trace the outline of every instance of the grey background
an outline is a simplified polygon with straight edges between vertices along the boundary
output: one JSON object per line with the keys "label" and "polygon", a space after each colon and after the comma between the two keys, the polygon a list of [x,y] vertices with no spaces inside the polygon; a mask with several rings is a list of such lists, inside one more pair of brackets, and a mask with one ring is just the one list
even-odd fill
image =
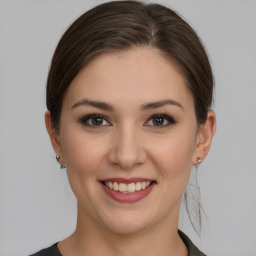
{"label": "grey background", "polygon": [[[66,237],[74,230],[76,217],[76,201],[69,187],[65,172],[59,169],[44,126],[45,98],[45,84],[50,60],[58,40],[69,24],[87,9],[104,1],[80,0],[46,0],[42,1],[30,0],[0,0],[0,167],[0,255],[7,256],[26,255]],[[203,205],[208,219],[204,224],[201,240],[192,230],[185,213],[181,213],[180,226],[207,255],[230,256],[247,256],[256,255],[256,185],[256,169],[255,165],[256,151],[256,102],[255,98],[256,92],[255,80],[256,76],[256,2],[247,0],[224,0],[220,1],[190,0],[167,0],[157,2],[166,4],[181,13],[198,32],[206,46],[210,56],[216,80],[216,99],[214,108],[217,115],[217,130],[210,153],[204,163],[200,166],[199,173]]]}

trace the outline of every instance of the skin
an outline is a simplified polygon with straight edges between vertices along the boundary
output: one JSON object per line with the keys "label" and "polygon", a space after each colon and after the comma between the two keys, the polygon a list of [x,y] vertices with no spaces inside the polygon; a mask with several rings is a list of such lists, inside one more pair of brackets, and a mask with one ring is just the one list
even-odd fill
{"label": "skin", "polygon": [[[45,116],[46,125],[53,147],[61,162],[66,164],[69,181],[78,201],[78,218],[76,231],[68,238],[57,244],[63,256],[74,255],[138,255],[142,254],[153,255],[187,255],[187,249],[177,232],[180,203],[180,199],[188,181],[192,165],[196,165],[199,158],[204,159],[208,153],[215,130],[215,115],[213,111],[209,111],[206,123],[202,125],[197,124],[194,108],[194,99],[186,84],[185,79],[175,63],[165,58],[155,49],[148,47],[143,47],[114,53],[103,54],[95,58],[75,77],[67,91],[64,98],[60,122],[60,131],[54,130],[49,111]],[[114,200],[105,193],[99,180],[115,177],[129,178],[140,177],[153,179],[156,183],[148,196],[137,202],[129,203],[121,203]],[[111,110],[85,104],[84,100],[103,102],[111,106]],[[86,121],[84,117],[94,113],[103,115],[98,125],[93,125],[91,118]],[[144,108],[147,104],[170,99],[172,104]],[[158,114],[164,114],[172,117],[171,122],[164,117],[156,124],[156,117],[151,117]]]}

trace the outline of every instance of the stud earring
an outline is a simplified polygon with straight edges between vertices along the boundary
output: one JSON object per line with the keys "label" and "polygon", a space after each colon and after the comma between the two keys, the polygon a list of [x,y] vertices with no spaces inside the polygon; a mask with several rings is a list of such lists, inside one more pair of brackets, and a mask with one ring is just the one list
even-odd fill
{"label": "stud earring", "polygon": [[196,164],[194,165],[197,171],[199,165],[201,164],[203,160],[202,159],[199,155],[196,159]]}
{"label": "stud earring", "polygon": [[60,163],[60,156],[58,155],[56,155],[56,160],[60,165],[60,169],[62,169],[66,168],[66,165],[62,163]]}
{"label": "stud earring", "polygon": [[197,165],[201,164],[202,160],[201,157],[197,157]]}
{"label": "stud earring", "polygon": [[202,161],[201,157],[197,157],[197,163],[195,165],[196,172],[198,170],[198,166],[202,163]]}

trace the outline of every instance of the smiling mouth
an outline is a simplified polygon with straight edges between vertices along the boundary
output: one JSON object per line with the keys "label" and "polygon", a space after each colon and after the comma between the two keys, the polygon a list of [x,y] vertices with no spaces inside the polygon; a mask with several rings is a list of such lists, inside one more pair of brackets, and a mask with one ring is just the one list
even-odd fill
{"label": "smiling mouth", "polygon": [[109,188],[109,189],[126,194],[129,193],[133,193],[141,191],[147,188],[153,184],[154,183],[156,182],[152,181],[147,181],[139,182],[125,183],[114,181],[115,182],[107,181],[103,181],[102,184]]}

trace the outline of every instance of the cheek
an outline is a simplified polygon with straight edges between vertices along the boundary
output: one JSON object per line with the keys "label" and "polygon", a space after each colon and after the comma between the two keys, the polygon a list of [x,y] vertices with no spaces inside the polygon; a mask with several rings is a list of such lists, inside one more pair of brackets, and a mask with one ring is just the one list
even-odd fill
{"label": "cheek", "polygon": [[163,140],[159,140],[152,143],[155,147],[151,146],[151,148],[155,151],[151,153],[154,164],[156,165],[159,171],[160,180],[161,179],[165,182],[172,182],[172,186],[176,187],[185,187],[189,177],[192,164],[194,150],[195,144],[195,133],[187,132],[177,133],[173,136],[169,136]]}
{"label": "cheek", "polygon": [[154,147],[152,147],[154,150],[155,160],[160,162],[168,168],[168,166],[177,165],[178,168],[178,166],[191,165],[194,151],[195,144],[193,139],[191,137],[187,136],[181,136],[177,135],[177,136],[166,138],[160,143],[154,143]]}
{"label": "cheek", "polygon": [[105,141],[100,140],[89,135],[84,132],[75,132],[67,130],[62,136],[63,140],[62,141],[63,155],[69,172],[75,173],[79,176],[84,176],[96,174],[96,172],[99,168],[100,165],[104,163],[104,155],[106,151],[103,145],[109,145],[103,142]]}
{"label": "cheek", "polygon": [[63,132],[62,141],[63,155],[67,168],[67,173],[70,185],[73,191],[77,198],[81,202],[88,202],[82,206],[90,211],[91,203],[91,198],[95,198],[96,191],[100,188],[95,185],[95,181],[99,178],[100,172],[102,165],[105,165],[105,154],[106,150],[103,145],[108,145],[101,140],[97,140],[94,136],[89,135],[82,131],[77,131],[77,129],[66,129],[64,134]]}

